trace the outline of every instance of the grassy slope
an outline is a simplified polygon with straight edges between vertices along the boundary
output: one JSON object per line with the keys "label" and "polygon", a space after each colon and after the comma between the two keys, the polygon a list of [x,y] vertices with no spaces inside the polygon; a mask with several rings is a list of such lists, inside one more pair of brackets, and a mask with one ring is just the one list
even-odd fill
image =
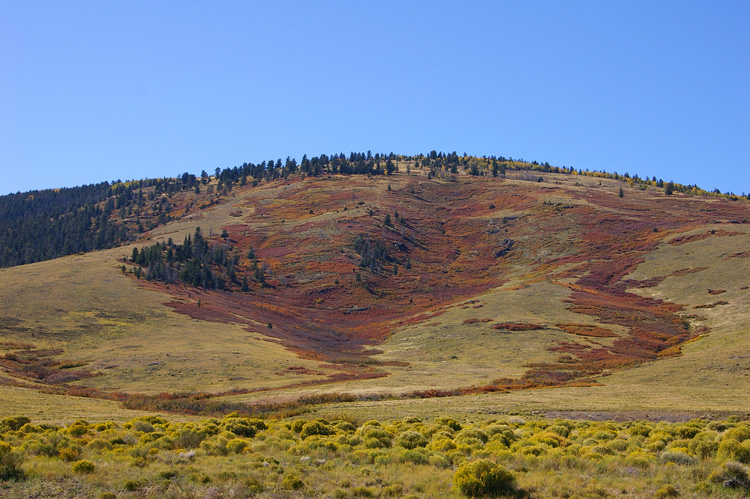
{"label": "grassy slope", "polygon": [[[588,250],[591,243],[575,239],[584,225],[566,224],[567,217],[616,216],[645,221],[681,210],[682,230],[669,227],[651,238],[658,241],[717,228],[718,235],[680,245],[660,244],[629,277],[641,280],[688,268],[709,267],[701,272],[666,278],[655,287],[637,289],[638,293],[686,305],[683,315],[698,313],[712,333],[683,347],[684,354],[599,378],[603,386],[533,390],[455,398],[343,404],[324,408],[326,412],[355,411],[382,417],[388,414],[547,409],[599,411],[642,409],[662,411],[709,410],[741,411],[749,406],[742,396],[750,387],[746,360],[750,352],[747,323],[748,291],[743,289],[748,259],[726,257],[748,246],[746,225],[707,225],[708,218],[722,218],[730,203],[628,190],[624,200],[617,200],[618,182],[583,177],[544,175],[546,182],[539,186],[523,180],[468,179],[456,184],[400,175],[387,179],[309,179],[303,182],[279,182],[230,194],[227,202],[152,232],[155,238],[173,237],[178,243],[199,224],[207,235],[226,227],[240,245],[252,244],[278,276],[296,280],[279,298],[274,291],[257,290],[250,301],[237,302],[243,313],[227,323],[226,315],[233,305],[215,294],[142,286],[119,272],[117,258],[129,253],[129,247],[9,269],[1,271],[0,313],[3,341],[31,343],[38,347],[63,347],[64,352],[54,358],[86,362],[85,368],[104,374],[76,384],[111,390],[147,392],[193,390],[222,391],[237,388],[279,388],[292,383],[320,380],[338,370],[267,341],[265,323],[279,321],[272,334],[291,344],[308,335],[323,334],[326,321],[348,320],[343,331],[367,334],[368,321],[392,331],[373,359],[405,362],[410,365],[376,365],[368,369],[391,373],[387,377],[226,397],[240,402],[324,391],[373,392],[465,387],[523,374],[529,362],[551,362],[557,355],[546,348],[572,338],[554,325],[563,322],[603,325],[622,338],[627,329],[569,310],[573,279],[562,274],[577,264],[548,264],[553,258]],[[382,217],[397,210],[408,219],[412,237],[428,244],[428,249],[412,248],[413,271],[371,281],[381,296],[377,299],[352,285],[355,257],[347,247],[356,232],[381,233]],[[518,242],[517,253],[505,262],[487,261],[484,253],[496,243],[473,235],[509,216],[505,232]],[[508,321],[543,323],[542,331],[501,333],[490,326]],[[611,346],[613,338],[574,338],[581,343]],[[208,310],[225,316],[209,321],[189,318]],[[345,289],[318,296],[319,288],[332,287],[336,277]],[[444,241],[456,246],[456,254],[436,255]],[[372,310],[351,314],[342,311],[363,302]],[[103,409],[82,404],[79,410],[93,418]],[[171,301],[183,303],[186,316],[162,304]],[[710,309],[691,308],[720,300],[730,303]],[[311,332],[298,331],[301,314],[310,312],[303,326]],[[732,217],[749,209],[731,205]],[[707,295],[708,289],[727,289],[720,295]],[[721,230],[741,231],[742,235],[721,235]],[[700,213],[701,219],[690,222],[690,213]],[[204,301],[202,312],[197,310],[197,299]],[[450,288],[439,286],[447,278]]]}
{"label": "grassy slope", "polygon": [[120,273],[117,260],[128,248],[118,249],[72,257],[2,270],[3,284],[0,293],[0,318],[16,318],[20,323],[2,328],[2,341],[29,343],[41,348],[63,348],[64,352],[54,358],[84,362],[86,368],[102,375],[82,380],[79,384],[116,391],[153,393],[189,390],[226,390],[241,386],[257,388],[275,387],[308,379],[313,375],[298,375],[290,367],[300,366],[320,371],[317,363],[299,359],[281,346],[236,324],[203,323],[177,313],[161,303],[167,300],[167,295],[140,287],[135,280]]}
{"label": "grassy slope", "polygon": [[[702,415],[725,411],[748,414],[750,401],[750,289],[739,289],[750,285],[747,260],[733,256],[750,247],[750,230],[745,226],[732,226],[731,230],[742,234],[731,236],[716,236],[680,245],[662,244],[630,277],[638,279],[668,275],[679,269],[709,267],[705,270],[685,275],[667,278],[656,287],[639,289],[638,293],[689,305],[684,312],[685,316],[700,315],[692,321],[711,327],[710,333],[682,347],[682,356],[667,358],[600,378],[601,386],[552,388],[439,399],[352,403],[331,405],[320,410],[323,415],[336,415],[348,410],[366,418],[376,418],[396,415],[435,416],[442,414],[488,414],[511,411],[573,412],[592,413],[632,413],[636,417],[656,416],[660,413]],[[726,225],[707,225],[684,235],[703,234],[711,230],[726,230]],[[729,303],[707,309],[694,307],[714,303],[721,300]],[[709,289],[727,291],[718,295],[707,294]]]}

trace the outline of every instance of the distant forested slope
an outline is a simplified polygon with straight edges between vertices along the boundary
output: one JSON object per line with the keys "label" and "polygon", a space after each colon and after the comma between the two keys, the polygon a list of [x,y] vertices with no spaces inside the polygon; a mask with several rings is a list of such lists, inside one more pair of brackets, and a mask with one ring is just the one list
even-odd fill
{"label": "distant forested slope", "polygon": [[184,183],[182,178],[174,179],[143,180],[111,185],[107,182],[71,188],[41,190],[0,196],[0,267],[7,267],[41,261],[81,252],[110,248],[131,240],[144,229],[144,220],[152,226],[169,221],[169,202],[153,202],[158,194],[165,194],[191,188],[197,181],[193,174]]}

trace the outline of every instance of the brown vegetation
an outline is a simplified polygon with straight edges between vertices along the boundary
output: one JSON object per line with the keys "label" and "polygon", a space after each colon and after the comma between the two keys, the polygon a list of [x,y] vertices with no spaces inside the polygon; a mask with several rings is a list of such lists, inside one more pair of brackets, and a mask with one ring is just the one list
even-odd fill
{"label": "brown vegetation", "polygon": [[560,324],[556,324],[557,327],[568,333],[582,336],[597,337],[601,337],[605,338],[610,337],[618,337],[610,330],[599,326],[584,324],[562,323]]}

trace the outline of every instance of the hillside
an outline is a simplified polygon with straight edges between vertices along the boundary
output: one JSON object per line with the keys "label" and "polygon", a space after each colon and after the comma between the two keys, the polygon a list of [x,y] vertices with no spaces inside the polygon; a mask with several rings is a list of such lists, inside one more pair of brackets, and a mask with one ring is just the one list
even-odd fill
{"label": "hillside", "polygon": [[[3,411],[10,415],[35,406],[39,418],[65,421],[74,417],[57,409],[74,404],[80,411],[126,418],[140,410],[209,415],[237,410],[250,413],[296,410],[308,403],[327,402],[318,411],[357,411],[379,417],[391,413],[437,414],[447,409],[477,413],[514,410],[685,413],[747,411],[750,388],[750,263],[750,203],[737,197],[689,195],[696,189],[678,185],[670,196],[653,181],[545,168],[512,169],[513,163],[465,162],[456,170],[450,156],[442,163],[394,157],[371,171],[335,173],[328,164],[285,165],[285,174],[234,175],[232,171],[174,188],[165,210],[148,185],[134,198],[151,200],[150,213],[164,215],[129,244],[0,270],[0,317]],[[127,237],[137,237],[126,210],[109,212],[109,223],[125,223]]]}

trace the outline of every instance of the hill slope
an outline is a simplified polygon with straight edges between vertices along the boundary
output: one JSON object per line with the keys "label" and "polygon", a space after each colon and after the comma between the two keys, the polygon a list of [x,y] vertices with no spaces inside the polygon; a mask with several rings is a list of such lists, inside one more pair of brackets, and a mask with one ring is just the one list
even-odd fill
{"label": "hill slope", "polygon": [[[655,187],[636,188],[615,179],[543,172],[508,172],[506,176],[433,175],[428,170],[397,164],[401,172],[388,176],[326,176],[272,180],[220,192],[215,179],[210,185],[223,195],[181,190],[171,203],[182,211],[179,219],[147,232],[133,245],[2,270],[0,295],[3,383],[61,395],[82,394],[122,401],[127,407],[211,412],[210,404],[274,403],[328,393],[330,399],[389,398],[380,402],[350,402],[349,406],[377,412],[379,407],[403,407],[403,396],[490,394],[420,403],[424,410],[437,402],[487,411],[495,407],[603,410],[743,410],[739,395],[750,390],[750,337],[747,324],[749,304],[750,205],[745,201],[664,193]],[[185,284],[184,269],[202,264],[220,284],[216,290]],[[196,226],[214,259],[198,261],[195,251],[183,260],[167,256],[185,253],[186,236],[195,241]],[[139,266],[132,249],[158,256],[168,277],[156,280],[158,262]],[[207,392],[212,396],[190,397],[183,392]]]}

